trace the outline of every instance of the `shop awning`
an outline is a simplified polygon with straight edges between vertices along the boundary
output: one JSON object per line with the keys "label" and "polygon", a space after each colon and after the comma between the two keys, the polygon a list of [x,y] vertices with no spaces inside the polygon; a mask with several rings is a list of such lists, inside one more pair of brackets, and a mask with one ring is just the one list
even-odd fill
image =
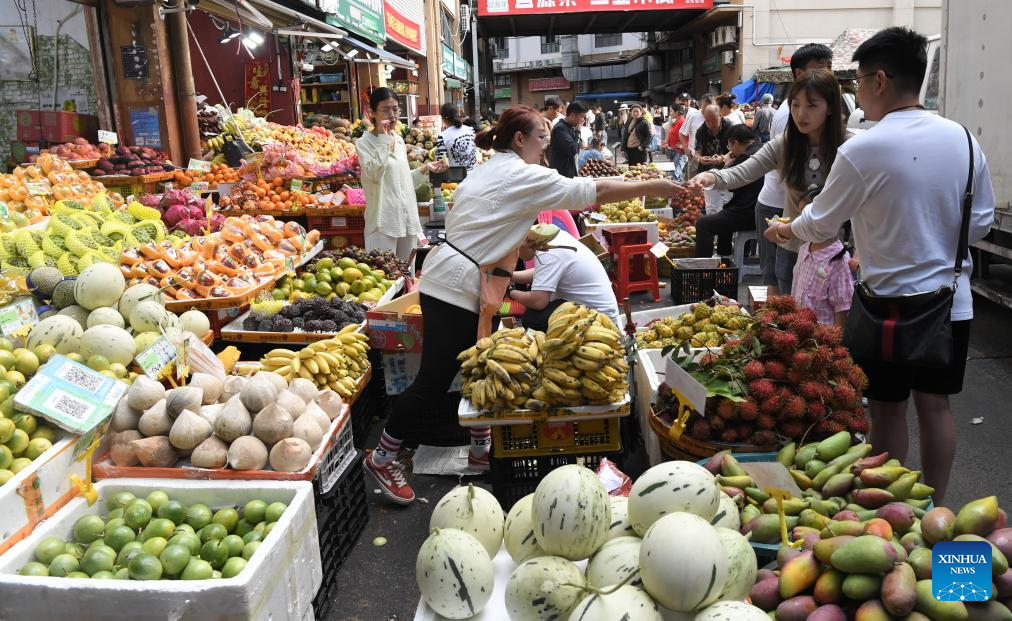
{"label": "shop awning", "polygon": [[764,94],[768,93],[773,94],[775,89],[774,84],[766,82],[761,82],[757,84],[755,80],[748,80],[735,86],[731,90],[736,97],[739,104],[749,103],[750,104],[758,101]]}
{"label": "shop awning", "polygon": [[636,92],[626,91],[620,92],[597,92],[581,93],[576,95],[574,99],[581,100],[612,99],[623,99],[635,97],[640,97],[640,93]]}
{"label": "shop awning", "polygon": [[714,0],[615,0],[509,0],[479,0],[477,4],[479,35],[483,37],[494,36],[544,36],[657,31],[671,31],[682,27],[713,7]]}
{"label": "shop awning", "polygon": [[412,60],[406,59],[380,48],[375,47],[356,38],[350,36],[342,42],[348,45],[356,48],[365,53],[376,57],[373,61],[366,58],[357,57],[353,59],[356,63],[380,62],[411,70],[417,68],[416,63]]}

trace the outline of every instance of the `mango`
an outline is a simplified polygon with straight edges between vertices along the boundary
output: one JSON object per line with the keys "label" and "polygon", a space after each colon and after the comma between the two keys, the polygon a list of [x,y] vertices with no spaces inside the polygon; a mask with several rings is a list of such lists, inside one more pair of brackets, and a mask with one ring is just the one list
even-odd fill
{"label": "mango", "polygon": [[873,448],[871,444],[865,443],[859,443],[861,444],[856,444],[848,448],[845,454],[858,454],[861,456],[858,458],[863,458],[869,454]]}
{"label": "mango", "polygon": [[841,465],[837,464],[838,465],[828,465],[820,470],[818,474],[812,477],[812,487],[817,490],[821,490],[827,481],[833,476],[841,472],[845,468]]}
{"label": "mango", "polygon": [[835,521],[860,521],[860,519],[856,512],[846,509],[845,509],[838,512],[831,517]]}
{"label": "mango", "polygon": [[[803,551],[782,566],[779,585],[779,592],[782,599],[786,600],[806,591],[813,586],[819,576],[820,566],[812,551]],[[783,545],[781,549],[788,547]]]}
{"label": "mango", "polygon": [[888,467],[902,467],[901,461],[895,458],[890,458],[892,459],[887,460],[883,466]]}
{"label": "mango", "polygon": [[825,461],[815,458],[806,463],[804,470],[805,474],[814,479],[827,465]]}
{"label": "mango", "polygon": [[869,487],[884,487],[890,484],[896,480],[901,476],[910,472],[907,468],[900,466],[881,466],[876,468],[868,468],[861,471],[859,477],[864,484]]}
{"label": "mango", "polygon": [[743,490],[743,492],[746,496],[756,501],[761,504],[766,502],[770,497],[758,487],[748,487]]}
{"label": "mango", "polygon": [[914,512],[910,506],[903,503],[893,502],[879,508],[876,512],[876,516],[887,521],[891,526],[894,532],[905,533],[913,525],[915,518]]}
{"label": "mango", "polygon": [[794,464],[797,449],[795,442],[790,442],[779,450],[776,456],[776,460],[787,468],[791,468]]}
{"label": "mango", "polygon": [[966,605],[969,617],[975,621],[1012,621],[1012,613],[1006,605],[993,600],[986,602],[968,602]]}
{"label": "mango", "polygon": [[892,546],[896,552],[897,556],[897,562],[906,562],[908,558],[908,553],[906,549],[894,538],[889,541]]}
{"label": "mango", "polygon": [[748,522],[762,514],[761,510],[757,507],[750,505],[746,505],[742,510],[740,516],[740,520],[742,524],[748,524]]}
{"label": "mango", "polygon": [[799,515],[799,524],[803,526],[819,529],[825,528],[831,520],[824,515],[812,509],[803,509]]}
{"label": "mango", "polygon": [[992,575],[995,579],[1005,573],[1009,568],[1008,560],[1002,552],[996,546],[986,539],[977,535],[966,534],[955,537],[954,541],[977,541],[986,542],[990,545],[992,552]]}
{"label": "mango", "polygon": [[801,554],[803,550],[800,548],[789,546],[780,545],[778,549],[776,557],[776,562],[777,566],[783,568],[792,560]]}
{"label": "mango", "polygon": [[812,487],[812,480],[803,471],[792,469],[788,471],[800,489],[807,490]]}
{"label": "mango", "polygon": [[915,606],[915,610],[925,615],[933,621],[968,621],[969,617],[966,607],[962,602],[955,601],[949,602],[940,602],[933,596],[931,580],[920,580],[916,586],[917,600]]}
{"label": "mango", "polygon": [[969,502],[960,509],[956,517],[954,533],[958,535],[967,534],[986,536],[994,530],[998,517],[999,506],[996,496],[990,496]]}
{"label": "mango", "polygon": [[738,476],[718,476],[717,480],[721,486],[735,487],[743,490],[748,487],[754,487],[755,484],[751,477],[744,475]]}
{"label": "mango", "polygon": [[835,515],[845,505],[845,501],[839,497],[828,498],[830,499],[811,498],[809,504],[810,508],[820,515],[825,516]]}
{"label": "mango", "polygon": [[747,474],[735,457],[730,453],[726,454],[721,462],[720,470],[720,474],[726,476],[747,476]]}
{"label": "mango", "polygon": [[888,613],[881,602],[877,600],[866,601],[858,607],[854,617],[855,621],[892,621],[892,617]]}
{"label": "mango", "polygon": [[882,573],[890,570],[895,562],[898,555],[890,543],[874,536],[864,535],[847,542],[833,552],[830,558],[831,565],[835,568],[848,573]]}
{"label": "mango", "polygon": [[[782,505],[785,515],[792,516],[797,516],[808,507],[807,502],[801,499],[795,498],[784,499]],[[768,498],[762,505],[762,509],[764,513],[777,513],[778,511],[776,498]]]}
{"label": "mango", "polygon": [[863,523],[856,521],[834,521],[829,522],[825,530],[830,533],[830,537],[842,535],[858,536],[863,534],[864,527]]}
{"label": "mango", "polygon": [[730,487],[722,487],[721,491],[736,501],[740,506],[745,500],[745,493],[741,489]]}
{"label": "mango", "polygon": [[986,537],[992,544],[999,548],[1007,558],[1012,557],[1012,528],[1002,528],[991,533]]}
{"label": "mango", "polygon": [[844,496],[850,492],[855,476],[848,472],[841,472],[829,478],[820,491],[824,497]]}
{"label": "mango", "polygon": [[813,444],[804,446],[796,452],[794,463],[797,468],[804,468],[808,461],[816,457],[817,453],[817,446]]}
{"label": "mango", "polygon": [[[751,541],[758,543],[780,543],[781,537],[779,515],[775,514],[762,514],[748,522],[742,530],[743,534],[752,533]],[[786,517],[788,530],[798,525],[798,518],[791,516]]]}
{"label": "mango", "polygon": [[908,498],[904,502],[912,507],[916,510],[926,511],[932,503],[931,498],[921,499],[916,499]]}
{"label": "mango", "polygon": [[874,574],[865,574],[855,573],[853,574],[848,574],[844,580],[842,590],[845,596],[856,601],[865,601],[877,597],[880,592],[882,584],[882,578]]}
{"label": "mango", "polygon": [[817,444],[817,450],[816,454],[819,460],[828,462],[846,453],[850,447],[852,441],[850,433],[846,431],[842,431],[826,438]]}
{"label": "mango", "polygon": [[894,496],[897,500],[902,501],[907,499],[912,491],[913,485],[917,483],[920,477],[920,472],[911,472],[902,475],[892,483],[888,485],[885,489]]}
{"label": "mango", "polygon": [[867,488],[854,491],[851,496],[854,502],[866,509],[877,509],[895,500],[895,497],[889,492],[883,489],[877,488]]}
{"label": "mango", "polygon": [[916,532],[909,532],[904,534],[900,541],[901,544],[907,552],[908,554],[917,547],[923,547],[924,545],[923,539],[921,534]]}
{"label": "mango", "polygon": [[995,598],[1004,600],[1012,597],[1012,570],[1008,570],[1004,573],[993,580],[993,591]]}
{"label": "mango", "polygon": [[856,475],[859,475],[864,469],[875,468],[882,466],[889,458],[888,452],[884,452],[874,456],[865,457],[854,462],[851,466],[851,472]]}
{"label": "mango", "polygon": [[824,605],[838,602],[842,600],[843,594],[842,587],[847,574],[831,568],[829,568],[822,572],[816,581],[813,591],[813,595],[817,603]]}
{"label": "mango", "polygon": [[917,600],[916,589],[917,580],[913,569],[908,563],[898,563],[886,576],[882,581],[881,598],[883,605],[890,614],[900,617],[906,616],[913,610]]}
{"label": "mango", "polygon": [[750,597],[754,605],[764,610],[773,610],[780,604],[782,600],[779,594],[779,579],[775,576],[757,582],[752,588],[750,592]]}
{"label": "mango", "polygon": [[704,467],[706,469],[715,476],[720,475],[723,459],[731,453],[728,449],[724,451],[721,451],[713,455],[705,462]]}
{"label": "mango", "polygon": [[817,560],[824,564],[829,565],[832,555],[836,550],[854,539],[854,536],[844,535],[821,540],[815,544],[813,551]]}
{"label": "mango", "polygon": [[936,542],[951,540],[954,535],[954,528],[956,519],[956,515],[949,509],[945,507],[936,507],[927,512],[921,519],[920,524],[922,537],[928,546],[933,546]]}
{"label": "mango", "polygon": [[845,612],[838,606],[832,604],[820,606],[812,614],[808,616],[807,621],[846,621],[847,618]]}
{"label": "mango", "polygon": [[930,621],[932,620],[920,613],[916,612],[911,612],[903,621]]}
{"label": "mango", "polygon": [[892,539],[893,533],[891,525],[885,519],[875,517],[865,522],[865,527],[864,534],[877,536],[883,539],[890,540]]}
{"label": "mango", "polygon": [[916,580],[930,580],[932,576],[932,554],[930,548],[916,548],[909,552],[907,563],[914,569]]}
{"label": "mango", "polygon": [[915,483],[911,490],[910,498],[915,499],[927,499],[935,492],[934,488],[922,483]]}
{"label": "mango", "polygon": [[782,602],[776,607],[776,621],[805,621],[818,607],[813,597],[809,596],[797,596]]}
{"label": "mango", "polygon": [[820,530],[812,527],[801,525],[800,524],[791,530],[791,540],[803,540],[807,537],[813,536],[816,538],[812,545],[817,541],[821,540]]}

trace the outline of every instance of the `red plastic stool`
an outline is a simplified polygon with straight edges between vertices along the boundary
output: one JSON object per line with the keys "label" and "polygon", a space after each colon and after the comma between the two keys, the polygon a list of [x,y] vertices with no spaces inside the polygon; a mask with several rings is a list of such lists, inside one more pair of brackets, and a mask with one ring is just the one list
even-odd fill
{"label": "red plastic stool", "polygon": [[619,301],[628,298],[631,292],[642,291],[652,292],[654,301],[660,301],[659,286],[657,275],[656,257],[651,251],[652,244],[634,244],[619,246],[613,254],[616,256],[615,271],[611,275],[613,288]]}

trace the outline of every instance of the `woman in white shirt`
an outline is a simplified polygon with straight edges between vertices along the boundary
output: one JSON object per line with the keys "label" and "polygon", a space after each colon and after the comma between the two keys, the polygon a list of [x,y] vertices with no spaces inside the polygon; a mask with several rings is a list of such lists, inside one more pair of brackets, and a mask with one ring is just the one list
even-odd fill
{"label": "woman in white shirt", "polygon": [[[638,182],[607,181],[589,178],[564,178],[556,170],[537,165],[550,139],[540,112],[528,106],[516,106],[505,111],[495,127],[476,136],[477,147],[496,150],[496,154],[472,173],[457,188],[454,208],[446,217],[446,242],[430,252],[425,261],[419,289],[425,345],[419,371],[414,382],[398,399],[376,450],[365,460],[366,467],[389,499],[400,504],[410,504],[415,497],[395,459],[411,419],[441,400],[461,367],[456,355],[476,343],[478,332],[489,333],[492,324],[489,308],[502,302],[522,244],[530,227],[541,211],[556,209],[583,210],[592,204],[614,202],[642,196],[671,197],[679,187],[667,178]],[[487,470],[490,432],[488,428],[471,428],[472,441],[468,462],[473,469]]]}
{"label": "woman in white shirt", "polygon": [[453,103],[444,103],[440,108],[443,130],[438,139],[439,154],[447,157],[450,166],[464,167],[469,172],[477,165],[477,150],[474,143],[474,129],[464,124],[459,111]]}
{"label": "woman in white shirt", "polygon": [[720,109],[720,115],[728,120],[733,124],[740,124],[745,123],[745,118],[743,112],[737,108],[735,95],[729,93],[725,93],[716,98],[716,102]]}
{"label": "woman in white shirt", "polygon": [[393,91],[385,87],[375,89],[370,95],[370,105],[374,127],[355,142],[361,168],[361,178],[366,200],[364,236],[366,249],[394,252],[401,260],[407,260],[416,245],[422,230],[418,215],[415,187],[422,184],[430,171],[442,172],[448,167],[444,162],[430,162],[412,171],[408,165],[406,146],[396,129],[399,107]]}

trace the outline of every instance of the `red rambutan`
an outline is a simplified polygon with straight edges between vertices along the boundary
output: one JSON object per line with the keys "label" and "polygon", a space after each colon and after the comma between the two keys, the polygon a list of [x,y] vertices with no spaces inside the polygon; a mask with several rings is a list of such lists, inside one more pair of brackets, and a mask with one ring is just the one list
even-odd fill
{"label": "red rambutan", "polygon": [[826,421],[827,425],[827,431],[829,435],[832,435],[846,430],[846,426],[841,422],[835,419],[831,419]]}
{"label": "red rambutan", "polygon": [[776,329],[764,326],[759,329],[757,333],[757,337],[762,345],[771,346],[775,337],[779,333]]}
{"label": "red rambutan", "polygon": [[711,428],[706,419],[698,419],[692,423],[688,434],[694,438],[700,440],[708,440],[711,436]]}
{"label": "red rambutan", "polygon": [[815,435],[820,437],[829,435],[829,420],[823,420],[817,422],[812,428],[812,430]]}
{"label": "red rambutan", "polygon": [[761,401],[760,408],[761,412],[773,416],[775,416],[779,414],[783,408],[784,404],[784,400],[779,395],[775,395]]}
{"label": "red rambutan", "polygon": [[826,383],[818,384],[820,392],[820,399],[824,402],[828,402],[832,400],[833,396],[833,387]]}
{"label": "red rambutan", "polygon": [[852,361],[848,359],[835,359],[828,368],[831,374],[838,377],[847,378],[853,365]]}
{"label": "red rambutan", "polygon": [[799,419],[804,417],[806,410],[806,402],[801,396],[794,396],[785,402],[783,409],[783,415],[792,419]]}
{"label": "red rambutan", "polygon": [[840,345],[841,336],[841,332],[839,328],[835,326],[818,325],[811,337],[821,345],[832,348]]}
{"label": "red rambutan", "polygon": [[802,383],[807,375],[807,372],[798,370],[793,368],[787,373],[787,382],[792,385],[796,386]]}
{"label": "red rambutan", "polygon": [[784,422],[780,425],[779,429],[782,434],[794,440],[798,440],[805,432],[807,428],[806,424],[803,421],[792,420]]}
{"label": "red rambutan", "polygon": [[832,349],[822,346],[818,346],[812,352],[812,368],[821,370],[827,368],[833,361]]}
{"label": "red rambutan", "polygon": [[737,415],[741,420],[748,421],[756,420],[759,416],[759,409],[757,405],[754,401],[744,401],[737,403]]}
{"label": "red rambutan", "polygon": [[763,401],[773,396],[775,392],[775,387],[772,382],[766,379],[758,379],[749,383],[749,394],[757,401]]}
{"label": "red rambutan", "polygon": [[765,363],[765,373],[768,378],[775,381],[785,381],[787,374],[787,368],[783,363],[777,360],[770,360]]}
{"label": "red rambutan", "polygon": [[717,413],[719,417],[729,421],[735,419],[735,403],[728,399],[721,399],[717,407]]}
{"label": "red rambutan", "polygon": [[815,421],[819,420],[825,416],[827,412],[823,403],[819,400],[809,400],[806,405],[807,415],[808,419],[814,422]]}
{"label": "red rambutan", "polygon": [[711,436],[716,437],[720,431],[724,430],[727,426],[727,421],[719,416],[712,416],[707,418],[711,429]]}
{"label": "red rambutan", "polygon": [[741,424],[736,427],[736,432],[739,438],[743,441],[753,434],[753,430],[754,432],[752,425],[746,424]]}
{"label": "red rambutan", "polygon": [[820,399],[820,391],[817,383],[813,381],[804,381],[799,384],[797,388],[799,394],[809,401]]}
{"label": "red rambutan", "polygon": [[850,354],[849,350],[845,347],[841,345],[833,348],[833,354],[834,358],[839,359],[849,359]]}
{"label": "red rambutan", "polygon": [[771,431],[756,431],[749,437],[748,442],[754,445],[763,447],[776,445],[777,441],[776,434]]}
{"label": "red rambutan", "polygon": [[856,365],[853,365],[847,375],[848,381],[857,391],[862,391],[866,389],[868,384],[868,380],[866,375],[861,368]]}
{"label": "red rambutan", "polygon": [[765,368],[762,362],[755,360],[751,360],[743,366],[743,373],[748,381],[752,381],[763,377],[765,373]]}
{"label": "red rambutan", "polygon": [[863,412],[859,414],[855,413],[849,417],[846,422],[848,429],[853,432],[866,434],[869,430],[869,424]]}
{"label": "red rambutan", "polygon": [[788,353],[792,354],[798,348],[798,337],[794,334],[790,332],[785,332],[781,331],[774,334],[772,343],[775,349],[782,353]]}
{"label": "red rambutan", "polygon": [[791,364],[792,368],[801,371],[806,371],[812,368],[813,357],[812,353],[805,351],[796,351],[793,355]]}
{"label": "red rambutan", "polygon": [[776,420],[773,416],[766,414],[760,414],[756,420],[756,428],[763,430],[771,430],[775,429],[777,424]]}
{"label": "red rambutan", "polygon": [[736,430],[732,428],[728,428],[723,431],[720,435],[721,442],[729,443],[737,442],[739,438]]}
{"label": "red rambutan", "polygon": [[818,324],[813,320],[807,318],[799,312],[789,314],[782,317],[781,325],[787,329],[795,333],[801,341],[806,340],[812,336]]}
{"label": "red rambutan", "polygon": [[699,358],[699,364],[705,368],[712,367],[719,359],[719,355],[711,353],[706,353]]}
{"label": "red rambutan", "polygon": [[769,297],[764,308],[769,308],[779,313],[794,313],[797,309],[797,305],[795,299],[791,296],[785,295]]}
{"label": "red rambutan", "polygon": [[855,407],[859,400],[856,392],[852,386],[846,381],[839,381],[833,390],[833,404],[843,409]]}
{"label": "red rambutan", "polygon": [[803,308],[799,308],[795,313],[804,320],[812,323],[818,326],[818,318],[816,312],[810,308],[805,307]]}

